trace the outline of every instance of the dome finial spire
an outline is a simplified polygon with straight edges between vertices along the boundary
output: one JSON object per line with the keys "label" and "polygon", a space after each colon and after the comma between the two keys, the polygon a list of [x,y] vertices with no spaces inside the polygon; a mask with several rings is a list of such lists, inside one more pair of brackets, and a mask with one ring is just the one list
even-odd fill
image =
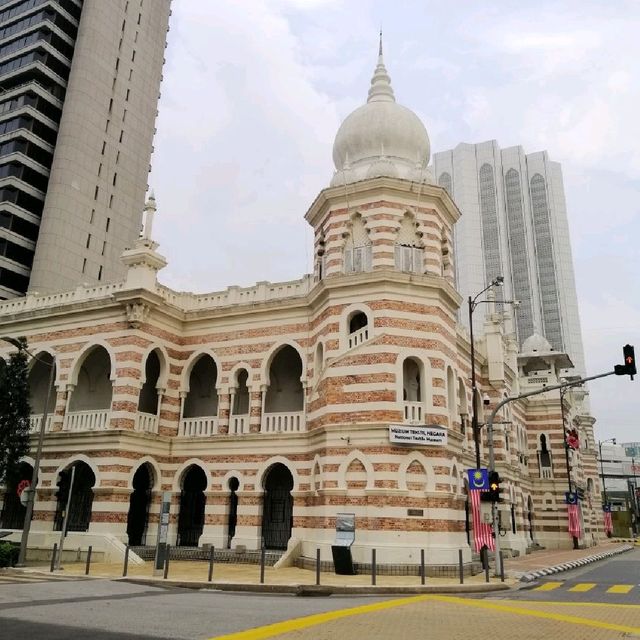
{"label": "dome finial spire", "polygon": [[380,29],[379,36],[379,45],[378,60],[371,83],[371,86],[368,93],[368,98],[367,102],[377,102],[381,101],[388,102],[395,102],[394,92],[391,86],[391,81],[385,66],[383,57],[382,36],[382,29]]}

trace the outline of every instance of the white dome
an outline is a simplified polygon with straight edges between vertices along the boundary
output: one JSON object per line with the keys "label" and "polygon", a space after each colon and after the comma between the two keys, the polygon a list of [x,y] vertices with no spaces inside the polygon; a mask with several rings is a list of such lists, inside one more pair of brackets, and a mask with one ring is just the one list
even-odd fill
{"label": "white dome", "polygon": [[522,354],[539,353],[548,353],[553,351],[551,344],[544,337],[537,333],[535,333],[525,340],[522,346],[521,352]]}
{"label": "white dome", "polygon": [[332,184],[342,184],[379,176],[397,177],[412,180],[418,176],[431,177],[426,170],[430,156],[430,144],[426,128],[416,114],[409,109],[396,103],[392,87],[384,63],[380,44],[378,63],[371,82],[367,103],[354,111],[343,121],[336,135],[333,148],[333,158],[336,169]]}

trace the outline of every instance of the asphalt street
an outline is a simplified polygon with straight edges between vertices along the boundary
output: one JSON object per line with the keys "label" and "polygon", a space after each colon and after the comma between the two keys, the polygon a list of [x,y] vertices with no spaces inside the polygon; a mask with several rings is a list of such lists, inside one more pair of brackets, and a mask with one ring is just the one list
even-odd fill
{"label": "asphalt street", "polygon": [[[400,597],[335,596],[320,598],[304,598],[287,595],[241,593],[156,587],[108,579],[33,581],[0,582],[0,638],[71,640],[90,638],[94,640],[152,640],[175,639],[204,640],[278,623],[276,628],[264,636],[249,632],[246,638],[286,636],[288,640],[336,640],[361,636],[370,640],[433,637],[451,639],[490,636],[495,640],[518,638],[524,640],[559,636],[566,640],[582,640],[636,637],[640,630],[640,549],[628,553],[538,582],[530,588],[479,597],[434,596]],[[310,622],[308,617],[315,615],[317,620]]]}
{"label": "asphalt street", "polygon": [[587,602],[598,602],[614,604],[640,604],[640,546],[632,551],[577,569],[553,575],[538,581],[530,587],[522,589],[515,594],[511,593],[507,597],[511,599],[546,601]]}

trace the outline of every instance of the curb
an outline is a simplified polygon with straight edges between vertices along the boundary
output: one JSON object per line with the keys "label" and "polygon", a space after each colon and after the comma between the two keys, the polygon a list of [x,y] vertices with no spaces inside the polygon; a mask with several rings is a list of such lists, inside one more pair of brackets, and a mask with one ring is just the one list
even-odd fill
{"label": "curb", "polygon": [[530,572],[523,574],[520,579],[521,582],[531,582],[545,576],[562,572],[582,566],[614,556],[634,549],[634,545],[626,545],[617,549],[585,557],[580,559]]}
{"label": "curb", "polygon": [[224,583],[192,581],[137,578],[120,578],[119,581],[148,586],[192,589],[199,590],[210,590],[244,592],[288,594],[305,597],[316,596],[345,595],[372,595],[395,594],[415,595],[424,594],[447,594],[458,593],[463,594],[486,593],[509,590],[510,586],[505,583],[471,584],[467,585],[417,586],[379,586],[299,585],[277,585],[246,583]]}

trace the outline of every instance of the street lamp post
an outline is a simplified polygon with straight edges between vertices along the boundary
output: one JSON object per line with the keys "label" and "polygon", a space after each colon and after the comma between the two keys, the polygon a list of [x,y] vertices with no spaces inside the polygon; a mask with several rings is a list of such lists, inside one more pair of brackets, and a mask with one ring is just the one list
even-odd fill
{"label": "street lamp post", "polygon": [[25,348],[20,341],[14,338],[4,336],[0,338],[1,340],[13,345],[19,350],[25,351],[31,358],[39,361],[50,367],[49,383],[38,434],[38,438],[34,460],[31,484],[31,486],[24,490],[28,492],[27,497],[25,517],[22,532],[19,554],[17,566],[24,566],[26,559],[26,554],[33,510],[43,444],[51,393],[55,378],[55,362],[48,363],[34,355]]}
{"label": "street lamp post", "polygon": [[[571,469],[569,455],[569,448],[566,424],[565,415],[564,400],[565,394],[572,388],[568,387],[564,387],[559,390],[560,396],[560,403],[563,435],[564,441],[565,457],[567,476],[568,488],[568,492],[572,494]],[[579,548],[579,540],[577,536],[572,536],[574,550]],[[565,381],[561,378],[561,382]]]}
{"label": "street lamp post", "polygon": [[472,400],[472,432],[474,440],[475,450],[476,469],[480,469],[480,441],[478,417],[477,396],[477,389],[475,363],[475,349],[473,327],[473,313],[479,304],[488,301],[477,301],[480,296],[494,286],[499,286],[503,284],[504,280],[503,276],[497,276],[489,285],[473,297],[468,296],[468,309],[470,340],[471,372]]}

